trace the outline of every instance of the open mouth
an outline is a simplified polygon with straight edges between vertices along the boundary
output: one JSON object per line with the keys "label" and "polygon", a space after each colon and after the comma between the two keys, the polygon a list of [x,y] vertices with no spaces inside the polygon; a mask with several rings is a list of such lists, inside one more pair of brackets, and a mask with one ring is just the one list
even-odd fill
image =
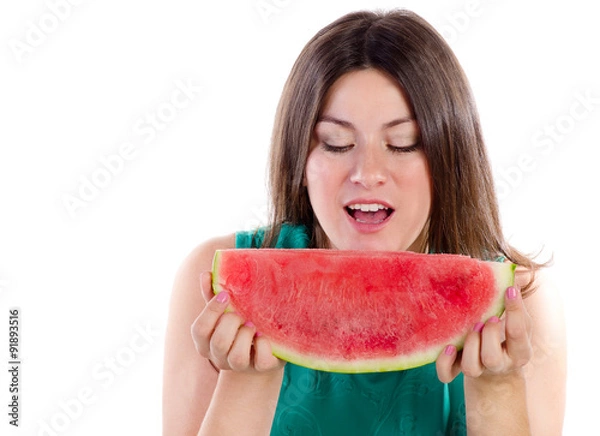
{"label": "open mouth", "polygon": [[368,204],[351,204],[345,207],[347,213],[355,220],[360,223],[369,224],[380,224],[389,218],[394,211],[394,209],[378,203],[372,203]]}

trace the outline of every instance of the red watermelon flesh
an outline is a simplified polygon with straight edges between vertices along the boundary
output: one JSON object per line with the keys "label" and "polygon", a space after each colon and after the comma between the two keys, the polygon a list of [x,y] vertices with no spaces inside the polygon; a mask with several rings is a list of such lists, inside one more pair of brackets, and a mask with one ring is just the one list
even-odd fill
{"label": "red watermelon flesh", "polygon": [[460,348],[466,335],[475,323],[503,313],[505,289],[513,284],[515,265],[511,263],[486,262],[459,255],[399,252],[354,251],[311,249],[234,249],[216,251],[213,267],[213,288],[216,294],[224,290],[230,294],[232,309],[255,324],[257,330],[270,340],[273,354],[284,360],[314,369],[347,373],[387,371],[412,368],[434,361],[447,344],[453,344]]}

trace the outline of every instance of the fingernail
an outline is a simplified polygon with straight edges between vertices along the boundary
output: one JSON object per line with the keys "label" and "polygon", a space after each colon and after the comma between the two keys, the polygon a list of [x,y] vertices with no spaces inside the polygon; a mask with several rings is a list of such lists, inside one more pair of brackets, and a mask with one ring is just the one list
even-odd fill
{"label": "fingernail", "polygon": [[227,302],[228,298],[228,296],[227,292],[220,292],[217,296],[216,298],[217,302],[222,303],[223,303]]}
{"label": "fingernail", "polygon": [[263,335],[262,333],[257,331],[255,334],[256,337],[259,337]]}
{"label": "fingernail", "polygon": [[499,322],[499,318],[496,316],[492,316],[489,320],[489,322],[494,323],[495,323]]}
{"label": "fingernail", "polygon": [[253,328],[256,326],[250,321],[248,321],[244,323],[245,328],[246,327]]}
{"label": "fingernail", "polygon": [[517,288],[513,286],[509,286],[511,287],[508,287],[506,292],[507,296],[507,298],[512,300],[516,299],[517,295]]}
{"label": "fingernail", "polygon": [[484,323],[480,322],[477,322],[474,326],[473,331],[477,332],[481,332],[484,326]]}
{"label": "fingernail", "polygon": [[454,345],[447,345],[445,348],[444,353],[447,355],[451,355],[455,352],[456,348]]}

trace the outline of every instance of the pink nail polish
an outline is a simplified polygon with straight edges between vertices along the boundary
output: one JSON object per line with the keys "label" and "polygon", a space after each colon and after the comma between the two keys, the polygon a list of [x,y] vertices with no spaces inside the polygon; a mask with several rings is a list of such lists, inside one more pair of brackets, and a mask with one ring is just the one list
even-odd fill
{"label": "pink nail polish", "polygon": [[483,329],[484,325],[485,324],[481,322],[477,322],[474,326],[473,331],[477,332],[481,332]]}
{"label": "pink nail polish", "polygon": [[489,320],[489,322],[493,323],[497,323],[499,322],[499,318],[496,316],[492,316]]}
{"label": "pink nail polish", "polygon": [[253,328],[256,326],[250,321],[248,321],[244,323],[245,328],[246,327]]}
{"label": "pink nail polish", "polygon": [[517,295],[517,291],[516,287],[512,286],[508,288],[507,287],[506,295],[507,293],[507,298],[512,300],[516,299]]}
{"label": "pink nail polish", "polygon": [[227,302],[228,298],[228,294],[225,292],[221,292],[217,295],[216,300],[216,301],[220,303],[224,303]]}
{"label": "pink nail polish", "polygon": [[444,353],[447,355],[451,355],[455,352],[456,348],[454,345],[449,345],[445,347]]}

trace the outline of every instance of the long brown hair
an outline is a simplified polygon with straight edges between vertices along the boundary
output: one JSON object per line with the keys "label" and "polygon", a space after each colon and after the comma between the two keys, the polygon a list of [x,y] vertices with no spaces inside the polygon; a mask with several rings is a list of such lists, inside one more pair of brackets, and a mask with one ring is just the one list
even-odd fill
{"label": "long brown hair", "polygon": [[[428,250],[438,253],[459,253],[482,259],[490,259],[501,256],[533,272],[540,266],[508,244],[502,233],[495,190],[475,104],[467,79],[453,52],[438,32],[417,14],[406,10],[396,10],[388,12],[363,11],[347,14],[320,30],[305,46],[295,63],[284,87],[276,114],[272,138],[269,174],[271,202],[271,223],[263,246],[273,246],[283,223],[302,224],[309,229],[313,248],[323,245],[323,232],[314,215],[303,180],[304,171],[310,149],[311,137],[327,92],[336,80],[349,71],[370,68],[378,69],[396,81],[408,97],[421,133],[421,141],[430,169],[433,188],[432,206],[427,235]],[[531,287],[533,276],[524,291]]]}

